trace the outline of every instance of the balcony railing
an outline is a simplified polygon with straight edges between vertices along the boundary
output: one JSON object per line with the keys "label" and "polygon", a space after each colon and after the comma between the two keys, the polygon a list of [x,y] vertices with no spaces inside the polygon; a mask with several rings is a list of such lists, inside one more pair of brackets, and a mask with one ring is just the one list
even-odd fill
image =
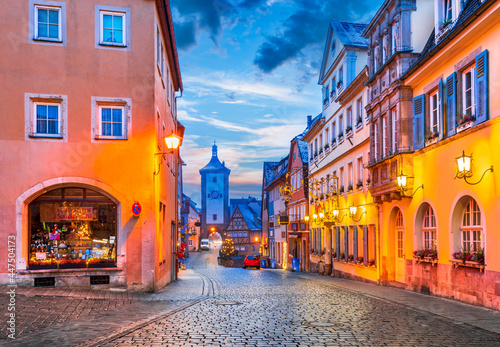
{"label": "balcony railing", "polygon": [[397,154],[408,153],[412,152],[412,151],[411,147],[400,147],[402,148],[397,148],[392,150],[388,150],[385,154],[381,154],[377,157],[375,157],[371,158],[368,164],[368,166],[372,166],[387,159],[392,157]]}

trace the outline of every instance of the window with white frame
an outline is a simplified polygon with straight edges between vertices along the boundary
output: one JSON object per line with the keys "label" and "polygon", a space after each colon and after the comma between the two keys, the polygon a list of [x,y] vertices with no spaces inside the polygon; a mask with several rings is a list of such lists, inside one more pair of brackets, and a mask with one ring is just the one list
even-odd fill
{"label": "window with white frame", "polygon": [[392,47],[392,53],[395,53],[397,50],[397,38],[398,34],[399,24],[398,22],[394,22],[392,25],[391,35]]}
{"label": "window with white frame", "polygon": [[463,115],[473,115],[474,113],[475,102],[474,97],[474,73],[475,67],[474,65],[463,71],[462,77],[462,98],[463,102],[462,105]]}
{"label": "window with white frame", "polygon": [[[121,98],[123,99],[100,97],[92,97],[92,113],[93,135],[94,139],[126,140],[130,132],[131,110],[131,98]],[[158,135],[161,136],[164,129],[163,122],[157,113],[158,127]]]}
{"label": "window with white frame", "polygon": [[34,36],[36,40],[62,41],[62,11],[60,7],[49,6],[35,5],[34,20],[35,18],[35,32]]}
{"label": "window with white frame", "polygon": [[357,116],[356,122],[356,126],[362,125],[363,123],[363,105],[362,98],[358,98],[356,102],[356,118]]}
{"label": "window with white frame", "polygon": [[314,155],[315,157],[318,153],[318,141],[317,137],[314,141]]}
{"label": "window with white frame", "polygon": [[388,155],[388,146],[387,148],[388,140],[388,129],[387,118],[387,114],[384,114],[382,117],[382,147],[383,157],[389,156]]}
{"label": "window with white frame", "polygon": [[437,249],[437,227],[435,215],[433,210],[431,206],[429,205],[424,215],[423,226],[422,224],[423,241],[424,249]]}
{"label": "window with white frame", "polygon": [[313,146],[312,142],[309,146],[309,151],[310,155],[309,156],[311,160],[313,157],[313,152],[314,154],[313,150]]}
{"label": "window with white frame", "polygon": [[126,21],[125,23],[126,18],[125,13],[105,11],[100,11],[100,43],[102,44],[125,45],[126,25],[125,27]]}
{"label": "window with white frame", "polygon": [[429,130],[431,134],[439,132],[439,108],[438,91],[436,90],[430,94],[430,113],[429,126]]}
{"label": "window with white frame", "polygon": [[351,162],[349,163],[348,164],[347,173],[348,177],[347,179],[348,189],[349,191],[353,189],[353,163]]}
{"label": "window with white frame", "polygon": [[327,144],[328,146],[329,144],[329,129],[330,128],[326,127],[325,132],[325,148]]}
{"label": "window with white frame", "polygon": [[391,111],[392,132],[392,149],[393,153],[397,153],[398,143],[398,121],[397,108],[393,108]]}
{"label": "window with white frame", "polygon": [[345,189],[344,184],[344,167],[340,167],[339,172],[339,183],[340,187],[344,187]]}
{"label": "window with white frame", "polygon": [[453,16],[453,0],[445,0],[444,3],[444,15],[443,19],[446,21],[448,21],[452,20]]}
{"label": "window with white frame", "polygon": [[67,132],[67,95],[57,95],[39,94],[25,93],[25,131],[26,140],[41,138],[51,139],[59,141],[64,138]]}
{"label": "window with white frame", "polygon": [[364,173],[363,157],[359,157],[358,159],[357,157],[357,186],[358,188],[363,185]]}
{"label": "window with white frame", "polygon": [[353,116],[352,111],[352,107],[348,107],[346,113],[346,130],[347,132],[351,130],[352,130],[352,125],[353,121],[352,118]]}
{"label": "window with white frame", "polygon": [[463,251],[473,252],[477,252],[484,249],[483,238],[483,231],[481,222],[482,218],[478,203],[473,199],[471,197],[465,208],[463,213],[461,226],[462,246]]}
{"label": "window with white frame", "polygon": [[322,152],[323,150],[323,136],[321,133],[319,136],[319,152]]}
{"label": "window with white frame", "polygon": [[157,28],[157,65],[159,69],[160,74],[163,76],[164,72],[164,52],[162,39],[159,28]]}
{"label": "window with white frame", "polygon": [[33,135],[38,136],[54,136],[59,137],[61,134],[61,128],[60,105],[59,103],[39,102],[34,102],[33,105],[34,105],[33,116],[34,116],[33,123],[34,126],[33,131]]}
{"label": "window with white frame", "polygon": [[340,83],[342,89],[343,81],[343,67],[342,65],[339,69],[338,74],[338,83]]}
{"label": "window with white frame", "polygon": [[332,144],[336,139],[336,123],[334,120],[332,123],[332,128],[331,126],[332,132]]}
{"label": "window with white frame", "polygon": [[379,127],[378,120],[375,120],[373,124],[374,130],[374,154],[374,159],[377,160],[378,160],[379,156],[379,150],[380,146],[379,139]]}
{"label": "window with white frame", "polygon": [[336,79],[334,76],[332,79],[331,95],[331,97],[335,97],[336,93]]}
{"label": "window with white frame", "polygon": [[340,137],[344,135],[343,117],[343,116],[344,115],[340,114],[338,120],[339,133],[338,131],[339,137]]}

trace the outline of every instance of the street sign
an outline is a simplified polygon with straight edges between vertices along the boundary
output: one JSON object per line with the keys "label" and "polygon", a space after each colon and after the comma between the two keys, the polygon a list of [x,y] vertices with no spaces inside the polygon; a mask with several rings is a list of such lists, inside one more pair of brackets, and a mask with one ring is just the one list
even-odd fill
{"label": "street sign", "polygon": [[135,202],[132,206],[132,211],[134,215],[135,216],[139,216],[141,214],[142,208],[139,202]]}

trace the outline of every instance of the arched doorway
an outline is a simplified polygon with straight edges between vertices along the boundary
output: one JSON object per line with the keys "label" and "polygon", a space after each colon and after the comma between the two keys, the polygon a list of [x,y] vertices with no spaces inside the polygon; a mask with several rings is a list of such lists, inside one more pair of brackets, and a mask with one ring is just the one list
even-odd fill
{"label": "arched doorway", "polygon": [[400,209],[401,208],[396,208],[391,212],[390,224],[390,228],[393,232],[393,236],[391,237],[394,241],[393,245],[391,252],[391,256],[394,260],[394,279],[396,282],[405,283],[405,228],[404,217]]}
{"label": "arched doorway", "polygon": [[210,246],[211,247],[216,248],[220,248],[221,245],[223,240],[220,231],[220,229],[215,227],[211,227],[209,230],[208,234],[208,238]]}

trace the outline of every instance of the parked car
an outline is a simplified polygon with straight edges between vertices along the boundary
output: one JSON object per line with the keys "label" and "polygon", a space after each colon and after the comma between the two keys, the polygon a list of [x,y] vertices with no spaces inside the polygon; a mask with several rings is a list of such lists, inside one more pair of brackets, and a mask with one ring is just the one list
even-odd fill
{"label": "parked car", "polygon": [[260,257],[257,255],[247,255],[244,260],[243,263],[243,268],[245,269],[248,267],[255,267],[258,269],[260,269]]}

